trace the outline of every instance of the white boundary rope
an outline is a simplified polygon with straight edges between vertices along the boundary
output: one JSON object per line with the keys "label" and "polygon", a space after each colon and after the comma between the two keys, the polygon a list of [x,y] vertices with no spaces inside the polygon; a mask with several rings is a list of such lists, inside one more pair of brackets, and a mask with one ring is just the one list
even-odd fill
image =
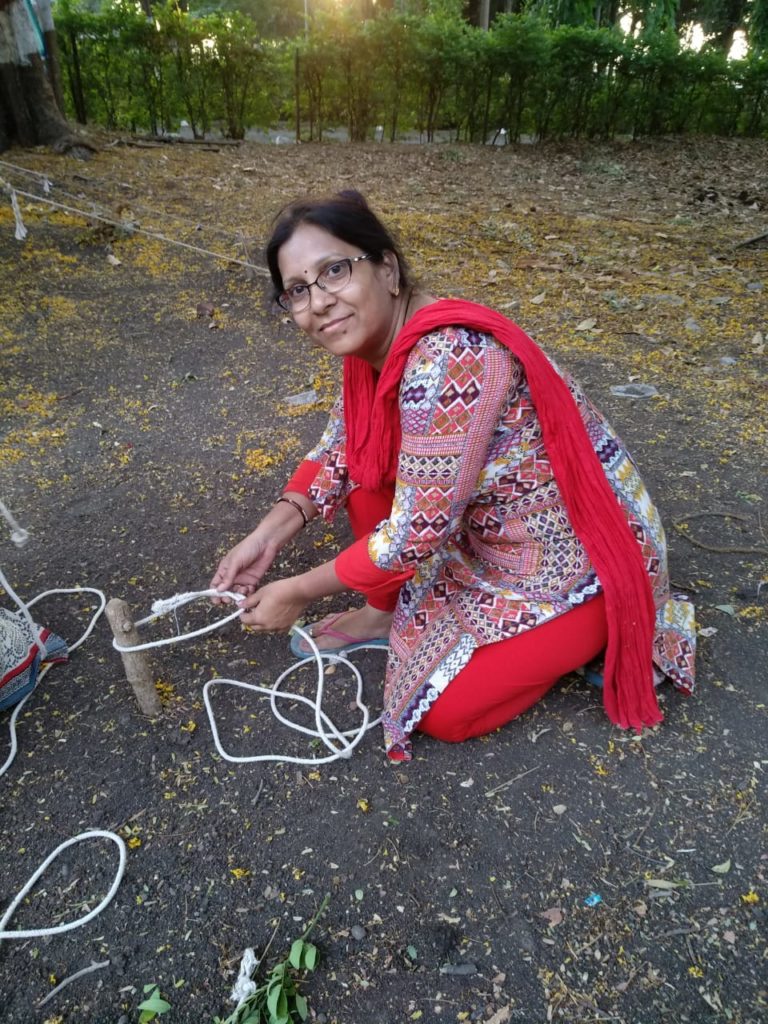
{"label": "white boundary rope", "polygon": [[[126,864],[126,846],[121,837],[109,831],[91,830],[80,834],[60,844],[36,870],[22,889],[13,900],[0,920],[0,943],[5,939],[23,939],[53,936],[84,925],[98,915],[112,900],[122,880]],[[119,863],[115,878],[109,891],[97,907],[82,917],[66,924],[47,928],[28,930],[6,930],[6,926],[20,903],[59,854],[72,845],[93,838],[107,838],[119,847]],[[25,605],[12,588],[0,569],[0,584],[16,603],[31,627],[42,657],[47,653],[40,639],[40,632],[29,614],[29,609],[44,598],[53,594],[73,594],[92,593],[98,595],[100,602],[99,606],[82,636],[67,649],[72,652],[83,643],[91,633],[106,604],[106,599],[103,592],[95,588],[86,587],[48,590],[38,595]],[[12,713],[9,725],[10,733],[10,753],[0,769],[0,778],[5,774],[15,758],[17,751],[16,722],[22,709],[33,693],[34,689],[17,704]],[[42,664],[38,677],[37,685],[51,666]]]}
{"label": "white boundary rope", "polygon": [[[172,238],[162,234],[134,225],[131,230],[137,234],[141,234],[154,239],[227,262],[245,267],[262,276],[266,276],[266,270],[249,261],[230,256]],[[41,203],[87,220],[97,220],[121,228],[125,227],[124,222],[104,216],[94,211],[86,211],[76,207],[33,194],[6,184],[5,188],[13,194],[24,197],[37,203]]]}
{"label": "white boundary rope", "polygon": [[[10,904],[0,921],[0,941],[7,939],[26,939],[57,935],[82,926],[98,915],[111,901],[119,886],[125,871],[126,861],[126,847],[123,839],[111,831],[93,830],[84,832],[63,842],[44,860]],[[82,917],[67,923],[49,928],[22,930],[5,930],[6,925],[23,899],[51,864],[64,850],[73,845],[93,838],[107,838],[118,846],[119,862],[116,876],[108,893],[96,907]]]}
{"label": "white boundary rope", "polygon": [[89,587],[75,587],[77,588],[54,589],[43,592],[32,599],[25,607],[30,608],[46,597],[57,594],[73,594],[94,593],[99,599],[99,606],[82,636],[72,644],[67,644],[69,654],[77,649],[91,634],[106,605],[106,596],[100,589]]}
{"label": "white boundary rope", "polygon": [[[232,763],[249,763],[270,761],[298,764],[323,764],[349,757],[368,731],[380,723],[380,717],[371,723],[369,708],[362,702],[363,680],[358,668],[342,654],[333,654],[320,651],[310,634],[294,625],[289,632],[301,635],[310,647],[317,670],[317,688],[314,701],[300,694],[282,692],[280,688],[284,680],[312,659],[307,658],[296,662],[281,674],[270,688],[237,680],[217,677],[208,681],[203,688],[203,697],[216,749],[222,758]],[[227,685],[269,696],[271,710],[276,719],[289,728],[315,739],[319,739],[332,752],[324,758],[307,758],[278,754],[239,756],[229,754],[222,746],[210,696],[212,688]],[[350,669],[356,681],[355,703],[363,716],[359,728],[344,731],[340,730],[321,707],[325,683],[325,662],[344,665]],[[147,624],[189,603],[205,597],[227,597],[239,603],[244,600],[243,595],[210,589],[201,591],[181,593],[167,599],[153,602],[151,614],[135,623],[136,627]],[[226,617],[197,630],[132,646],[123,646],[113,639],[113,647],[120,652],[133,652],[169,645],[206,634],[240,617],[241,613],[239,609]],[[282,715],[276,704],[280,698],[312,708],[315,716],[315,730],[311,729],[291,721]],[[381,645],[356,645],[355,650],[371,649],[384,650]]]}
{"label": "white boundary rope", "polygon": [[[213,589],[179,594],[168,599],[155,601],[152,606],[152,614],[134,623],[136,627],[150,623],[191,602],[210,596],[227,597],[238,603],[244,601],[244,596],[233,592],[221,592]],[[114,649],[122,653],[141,651],[168,645],[207,634],[240,617],[242,610],[238,610],[225,617],[197,630],[133,646],[126,646],[118,644],[117,639],[112,640]]]}
{"label": "white boundary rope", "polygon": [[[102,830],[93,830],[78,834],[59,845],[36,870],[8,907],[0,920],[0,943],[5,939],[26,939],[57,935],[86,924],[100,913],[112,900],[122,880],[126,865],[126,846],[121,837],[114,833]],[[93,838],[106,838],[117,845],[119,853],[119,864],[111,888],[96,908],[72,922],[48,928],[25,930],[6,930],[6,926],[21,902],[55,859],[68,847]],[[29,609],[46,597],[55,594],[72,594],[93,593],[99,597],[99,606],[81,637],[67,648],[70,653],[82,644],[92,632],[106,605],[106,598],[103,592],[92,587],[55,589],[43,592],[25,604],[13,589],[0,568],[0,584],[16,604],[31,630],[42,659],[48,653],[40,638],[41,632],[30,616]],[[0,769],[0,778],[4,775],[14,760],[17,750],[16,723],[19,714],[34,689],[15,706],[10,721],[10,753]],[[20,527],[6,506],[0,501],[0,514],[7,522],[12,531],[12,539],[17,546],[23,546],[28,538],[28,533]],[[41,664],[37,680],[37,685],[50,667],[50,663]]]}
{"label": "white boundary rope", "polygon": [[[58,169],[55,176],[0,159],[0,167],[5,167],[11,172],[33,178],[33,183],[42,188],[44,196],[50,196],[54,187],[56,196],[62,196],[80,203],[84,202],[95,203],[99,210],[114,216],[114,212],[108,204],[115,201],[115,186],[112,182],[91,176],[75,175],[76,183],[68,182]],[[139,214],[143,213],[158,220],[173,221],[186,231],[201,231],[212,234],[233,245],[243,246],[243,242],[256,242],[255,238],[244,240],[242,231],[234,231],[226,227],[190,220],[170,210],[163,210],[141,203],[138,198],[139,186],[128,181],[120,181],[119,187],[132,195],[123,194],[117,197],[117,201]],[[108,195],[108,199],[95,201],[85,195],[85,186]],[[121,223],[128,230],[134,229],[135,221],[122,219]],[[75,193],[61,186],[60,180],[79,190]],[[13,182],[9,182],[10,187],[14,187]]]}
{"label": "white boundary rope", "polygon": [[23,547],[27,542],[29,538],[29,532],[21,527],[11,512],[4,503],[0,499],[0,514],[6,521],[11,532],[11,539],[15,546],[19,548]]}
{"label": "white boundary rope", "polygon": [[[133,195],[120,195],[116,201],[130,206],[131,211],[142,212],[157,219],[172,220],[190,232],[202,230],[236,244],[242,245],[241,233],[236,231],[209,224],[199,224],[171,211],[155,208],[139,201],[136,195],[139,190],[138,186],[129,182],[119,182],[120,187],[131,191]],[[47,196],[55,186],[56,194],[78,202],[85,201],[85,189],[81,187],[78,193],[70,192],[59,183],[66,180],[58,170],[54,181],[54,176],[28,168],[0,159],[0,166],[21,175],[33,178]],[[114,200],[114,185],[96,177],[77,175],[77,186],[69,183],[72,188],[78,187],[81,183],[97,191],[106,192]],[[98,200],[101,210],[107,210],[108,200]],[[135,222],[121,222],[127,229],[133,229]]]}
{"label": "white boundary rope", "polygon": [[[306,665],[310,658],[297,661],[281,674],[270,688],[221,677],[210,680],[203,686],[203,697],[217,751],[224,760],[233,763],[275,762],[311,765],[328,763],[350,757],[367,732],[381,722],[381,716],[371,723],[369,709],[362,701],[363,679],[357,667],[342,654],[323,653],[317,647],[311,635],[296,625],[289,631],[297,633],[306,640],[311,649],[317,668],[317,688],[314,701],[300,694],[281,692],[281,683],[298,669]],[[269,696],[272,714],[287,727],[315,739],[320,739],[331,752],[329,756],[318,758],[304,758],[296,756],[267,754],[263,755],[239,756],[230,754],[222,747],[209,694],[213,688],[221,685],[228,685]],[[362,715],[362,721],[358,729],[340,731],[321,707],[325,683],[324,662],[346,665],[352,672],[356,681],[355,703]],[[278,709],[277,702],[278,698],[305,705],[313,710],[315,715],[315,731],[285,718]],[[354,650],[373,649],[381,651],[386,649],[378,645],[362,645]]]}
{"label": "white boundary rope", "polygon": [[[19,714],[29,698],[32,696],[33,690],[22,699],[14,708],[9,721],[10,747],[9,753],[6,760],[0,768],[0,778],[6,773],[15,759],[18,748],[18,744],[16,730],[16,724]],[[51,666],[49,665],[44,665],[39,672],[37,682],[38,685]]]}

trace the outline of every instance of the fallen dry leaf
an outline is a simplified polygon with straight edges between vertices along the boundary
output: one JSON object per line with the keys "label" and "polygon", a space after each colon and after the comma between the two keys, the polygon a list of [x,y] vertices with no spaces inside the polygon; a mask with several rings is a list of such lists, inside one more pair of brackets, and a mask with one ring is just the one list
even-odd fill
{"label": "fallen dry leaf", "polygon": [[561,907],[553,907],[541,912],[539,916],[546,920],[551,927],[554,927],[560,924],[563,920],[565,915]]}
{"label": "fallen dry leaf", "polygon": [[508,1006],[504,1006],[494,1013],[492,1017],[487,1019],[486,1024],[506,1024],[510,1019],[510,1009]]}

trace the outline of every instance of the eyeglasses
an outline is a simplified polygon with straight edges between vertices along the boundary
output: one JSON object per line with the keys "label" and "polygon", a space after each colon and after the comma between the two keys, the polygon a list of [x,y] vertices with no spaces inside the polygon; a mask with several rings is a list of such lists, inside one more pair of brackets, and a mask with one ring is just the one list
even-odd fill
{"label": "eyeglasses", "polygon": [[293,314],[302,312],[309,307],[311,299],[310,287],[317,286],[320,290],[330,293],[336,293],[344,289],[351,279],[353,264],[365,260],[374,259],[371,255],[365,254],[356,257],[337,260],[324,269],[313,282],[293,284],[277,297],[278,304],[285,310]]}

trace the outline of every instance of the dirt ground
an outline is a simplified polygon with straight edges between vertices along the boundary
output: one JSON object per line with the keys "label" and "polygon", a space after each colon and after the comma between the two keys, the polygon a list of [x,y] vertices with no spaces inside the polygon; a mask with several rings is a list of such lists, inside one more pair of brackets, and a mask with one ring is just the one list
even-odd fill
{"label": "dirt ground", "polygon": [[[764,527],[768,428],[766,240],[736,247],[768,229],[768,142],[709,140],[547,148],[276,146],[138,148],[108,137],[87,165],[41,151],[4,153],[0,178],[41,197],[43,174],[53,183],[49,198],[84,216],[20,197],[28,240],[16,242],[10,203],[0,206],[0,495],[32,537],[22,550],[0,537],[0,565],[24,600],[53,587],[94,586],[146,616],[154,599],[206,586],[217,558],[256,521],[321,430],[338,371],[267,308],[262,274],[149,235],[256,262],[272,214],[286,201],[306,192],[357,186],[396,228],[418,276],[437,292],[483,300],[513,317],[580,380],[629,445],[667,522],[674,585],[694,595],[699,625],[699,693],[687,700],[663,688],[664,724],[638,738],[610,727],[596,690],[572,676],[531,712],[490,737],[453,747],[422,738],[410,766],[388,764],[375,728],[349,758],[327,765],[229,763],[217,755],[202,698],[203,683],[217,675],[269,685],[292,662],[285,637],[251,637],[233,625],[153,656],[164,713],[153,721],[140,715],[103,621],[67,665],[49,671],[19,716],[17,758],[0,783],[0,907],[5,907],[52,848],[84,829],[112,829],[129,841],[127,871],[111,904],[90,924],[59,936],[0,943],[0,1001],[5,1024],[134,1023],[144,986],[154,982],[171,1005],[170,1024],[205,1024],[232,1011],[228,996],[246,945],[282,957],[328,893],[331,900],[315,934],[322,960],[304,985],[312,1020],[329,1024],[472,1021],[758,1024],[768,1020],[766,777],[768,538]],[[51,926],[92,909],[110,887],[117,857],[106,840],[68,848],[15,913],[11,929]],[[214,693],[218,727],[227,751],[322,756],[325,749],[280,727],[258,695],[231,689]],[[292,572],[329,557],[350,538],[341,519],[330,529],[316,522],[282,558],[278,571]],[[35,608],[36,617],[72,641],[81,633],[93,598],[53,596]],[[352,685],[341,670],[329,679],[327,710],[341,726],[356,726]],[[381,655],[359,657],[373,714],[380,707]],[[220,614],[198,604],[182,613],[182,626],[198,627]],[[105,964],[38,1006],[57,983],[94,962]],[[610,388],[629,383],[653,385],[652,398],[619,397]],[[310,389],[318,400],[296,406],[285,400]],[[290,685],[312,692],[311,670]],[[88,216],[96,213],[124,224],[116,229]],[[167,619],[145,637],[169,634]]]}

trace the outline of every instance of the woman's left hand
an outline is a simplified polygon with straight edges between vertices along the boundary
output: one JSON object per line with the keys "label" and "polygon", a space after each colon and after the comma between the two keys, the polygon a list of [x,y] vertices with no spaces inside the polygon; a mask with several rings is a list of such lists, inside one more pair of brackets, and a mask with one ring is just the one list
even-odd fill
{"label": "woman's left hand", "polygon": [[245,625],[261,631],[287,631],[310,603],[303,595],[295,577],[272,582],[262,587],[243,601],[242,606],[245,610],[241,616],[241,622]]}

